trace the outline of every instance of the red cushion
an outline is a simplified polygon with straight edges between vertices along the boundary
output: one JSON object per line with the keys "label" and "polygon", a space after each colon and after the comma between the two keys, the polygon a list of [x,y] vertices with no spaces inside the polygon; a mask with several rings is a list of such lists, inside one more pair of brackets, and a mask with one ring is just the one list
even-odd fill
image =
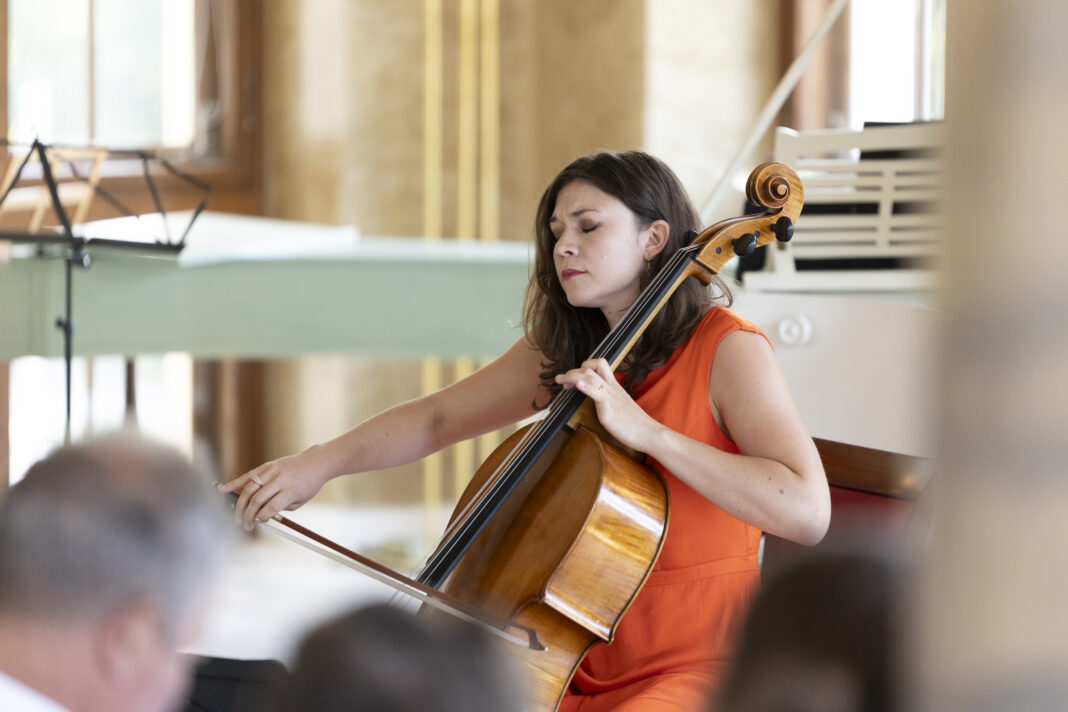
{"label": "red cushion", "polygon": [[829,529],[822,541],[814,547],[806,547],[768,534],[765,541],[762,569],[765,577],[814,553],[844,549],[889,547],[895,549],[903,546],[915,504],[910,501],[844,488],[832,486],[830,490],[832,511]]}

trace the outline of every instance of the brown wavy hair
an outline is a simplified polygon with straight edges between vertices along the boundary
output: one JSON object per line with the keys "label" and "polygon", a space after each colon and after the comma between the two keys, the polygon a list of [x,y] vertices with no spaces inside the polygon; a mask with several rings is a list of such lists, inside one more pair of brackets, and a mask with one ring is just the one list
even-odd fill
{"label": "brown wavy hair", "polygon": [[[675,253],[688,242],[687,232],[700,230],[700,219],[688,195],[674,172],[662,161],[644,152],[602,152],[578,158],[559,173],[542,195],[537,212],[535,231],[535,255],[532,275],[525,294],[523,310],[523,326],[528,341],[544,355],[543,368],[539,375],[543,386],[554,394],[562,388],[553,381],[555,375],[576,367],[589,357],[609,330],[607,321],[600,309],[571,306],[557,276],[553,256],[556,240],[549,225],[560,190],[574,181],[585,181],[619,200],[630,209],[643,229],[657,220],[665,220],[670,227],[667,244],[649,263],[641,275],[640,285],[643,290]],[[624,375],[624,385],[632,394],[651,371],[664,364],[675,349],[685,342],[693,328],[714,302],[732,303],[730,289],[716,276],[711,287],[706,287],[694,278],[684,281],[633,347],[620,368]]]}

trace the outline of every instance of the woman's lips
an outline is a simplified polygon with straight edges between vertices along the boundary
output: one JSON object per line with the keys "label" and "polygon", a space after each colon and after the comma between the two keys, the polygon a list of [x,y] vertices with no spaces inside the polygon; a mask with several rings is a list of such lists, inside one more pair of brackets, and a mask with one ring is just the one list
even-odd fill
{"label": "woman's lips", "polygon": [[577,275],[584,274],[585,272],[581,270],[573,269],[566,269],[561,272],[561,279],[565,281]]}

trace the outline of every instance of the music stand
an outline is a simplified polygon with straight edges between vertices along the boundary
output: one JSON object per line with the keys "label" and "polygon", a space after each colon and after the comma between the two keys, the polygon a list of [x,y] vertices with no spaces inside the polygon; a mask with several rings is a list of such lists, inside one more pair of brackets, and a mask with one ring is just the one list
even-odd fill
{"label": "music stand", "polygon": [[[43,234],[31,232],[0,232],[0,239],[16,243],[37,244],[41,253],[46,245],[62,247],[65,266],[65,314],[56,319],[55,325],[63,334],[66,385],[65,422],[64,444],[71,443],[71,396],[73,345],[73,286],[72,281],[74,268],[88,269],[92,264],[89,248],[99,246],[178,255],[184,247],[186,238],[195,221],[206,205],[206,199],[201,200],[177,242],[171,239],[164,210],[150,170],[150,161],[156,161],[175,176],[205,192],[211,192],[211,187],[199,180],[177,169],[166,160],[143,151],[109,151],[108,155],[124,154],[140,158],[147,186],[163,222],[166,240],[157,240],[153,243],[103,238],[85,238],[76,236],[61,200],[48,155],[48,146],[36,138],[0,199],[1,207],[22,175],[23,170],[35,152],[39,157],[44,182],[49,192],[52,207],[60,222],[61,232],[57,234]],[[135,216],[132,212],[97,186],[96,192],[128,216]],[[85,181],[71,163],[71,169],[76,179]]]}

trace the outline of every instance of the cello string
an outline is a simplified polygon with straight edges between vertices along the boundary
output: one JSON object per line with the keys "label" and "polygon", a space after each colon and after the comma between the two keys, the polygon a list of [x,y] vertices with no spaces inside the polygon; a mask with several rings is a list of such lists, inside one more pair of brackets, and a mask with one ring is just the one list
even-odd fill
{"label": "cello string", "polygon": [[[425,570],[450,554],[462,536],[469,535],[472,526],[481,526],[486,509],[496,509],[504,489],[511,489],[515,484],[515,470],[529,470],[531,453],[539,450],[540,439],[552,438],[573,414],[585,396],[575,389],[559,392],[549,407],[550,413],[515,449],[511,458],[494,473],[453,521]],[[623,317],[617,328],[610,331],[594,351],[594,358],[617,351],[630,340],[633,331],[646,316],[649,305],[661,299],[662,293],[676,278],[680,268],[689,258],[689,254],[696,250],[697,246],[687,246],[677,251],[666,266],[658,273]]]}
{"label": "cello string", "polygon": [[650,307],[661,300],[663,291],[676,279],[679,270],[690,258],[690,253],[697,250],[692,246],[686,246],[679,249],[664,268],[660,270],[651,282],[625,314],[617,328],[612,330],[602,343],[604,348],[599,347],[591,358],[606,358],[613,361],[619,351],[632,337],[634,331],[645,318]]}
{"label": "cello string", "polygon": [[[492,475],[449,526],[436,551],[429,557],[421,575],[429,576],[446,564],[458,547],[465,547],[477,535],[515,487],[532,464],[532,456],[539,455],[576,410],[586,396],[575,389],[558,392],[549,407],[549,414],[519,443],[509,459]],[[642,292],[625,314],[615,329],[611,330],[596,348],[591,358],[597,358],[616,353],[632,338],[633,332],[646,317],[650,305],[664,298],[663,292],[677,277],[681,268],[698,247],[691,245],[679,249]]]}
{"label": "cello string", "polygon": [[[665,268],[658,273],[624,316],[615,330],[610,331],[595,349],[593,359],[608,351],[618,349],[621,338],[613,339],[613,334],[628,331],[640,314],[644,314],[647,304],[656,298],[673,271],[673,262],[679,259],[680,249]],[[562,413],[566,414],[568,421],[573,413],[574,400],[584,398],[579,391],[571,390],[559,392],[548,407],[548,415],[541,421],[554,435]],[[494,496],[492,489],[506,474],[500,469],[487,481],[460,513],[446,531],[446,536],[460,526],[483,496]],[[530,435],[516,446],[515,455],[506,464],[517,464],[525,459],[531,450],[536,448],[536,443],[531,442],[539,435],[533,430]]]}

